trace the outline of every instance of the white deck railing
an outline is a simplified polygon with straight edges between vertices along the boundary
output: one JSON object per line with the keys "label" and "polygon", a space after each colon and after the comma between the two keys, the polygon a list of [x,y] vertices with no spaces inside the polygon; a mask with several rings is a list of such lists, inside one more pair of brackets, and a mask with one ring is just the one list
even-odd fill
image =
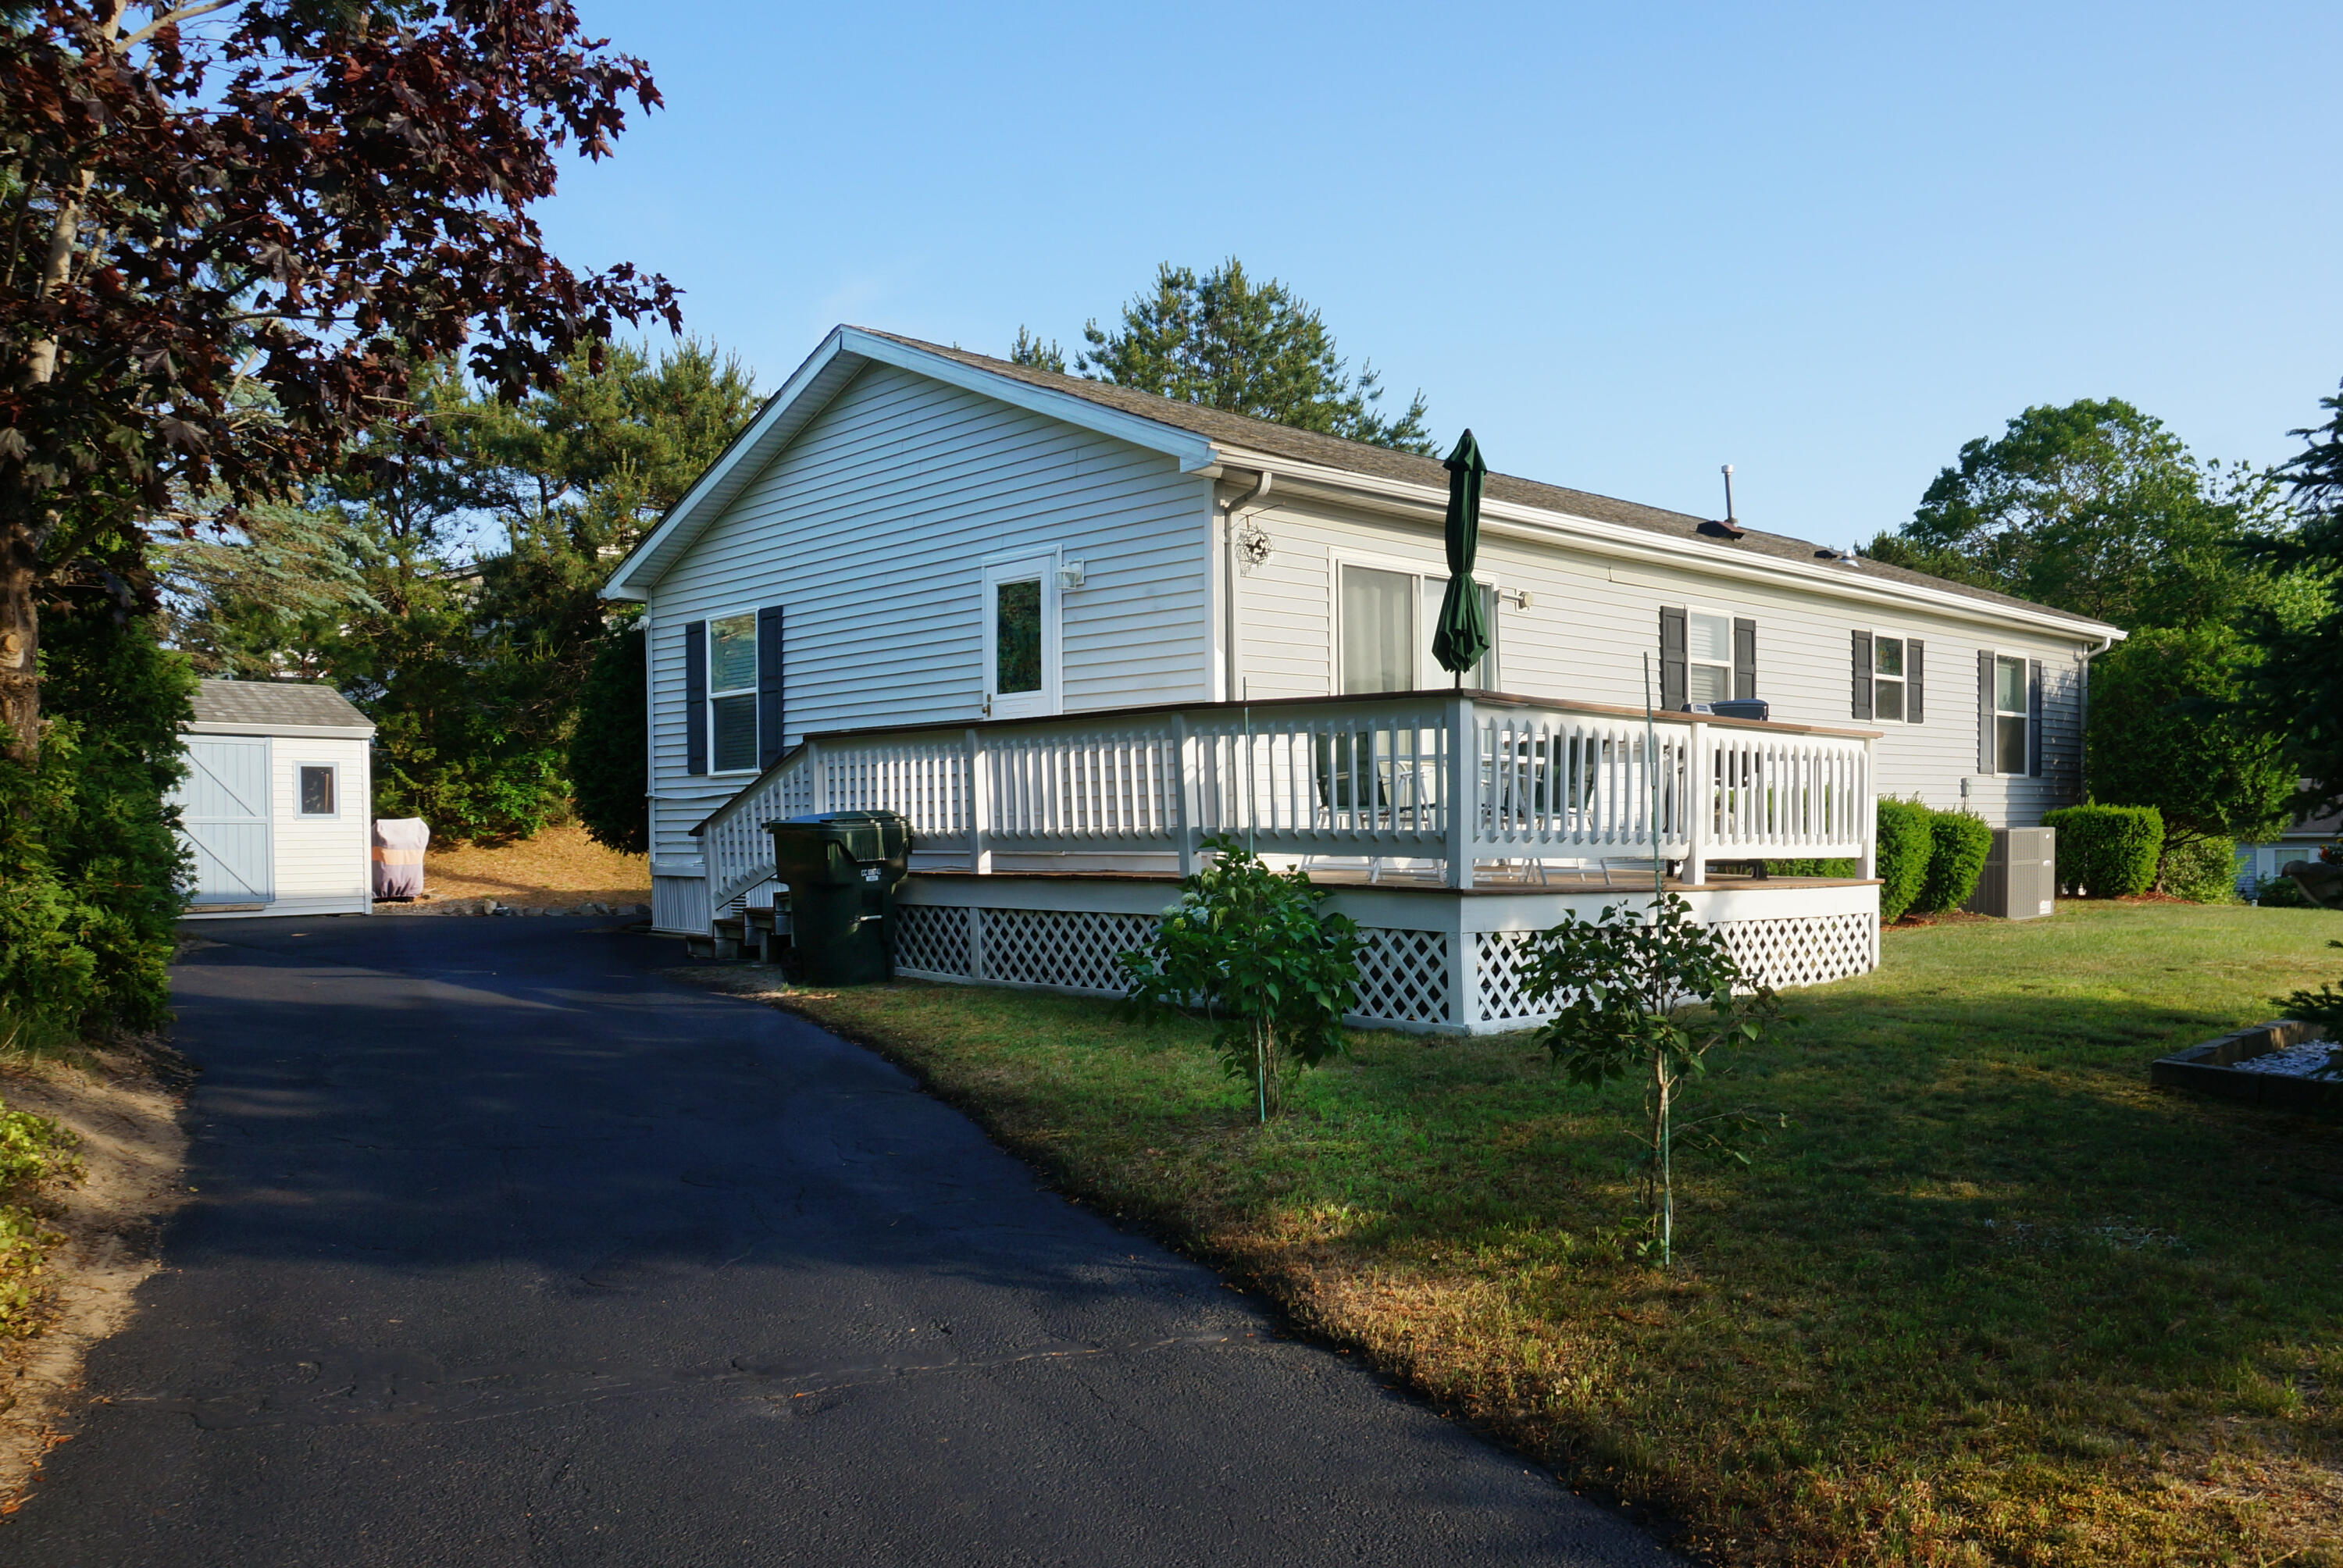
{"label": "white deck railing", "polygon": [[1449,887],[1471,888],[1482,862],[1582,860],[1658,855],[1698,884],[1711,860],[1821,857],[1858,859],[1869,876],[1874,820],[1869,734],[1664,714],[1462,693],[1431,692],[1105,712],[970,727],[862,731],[809,738],[701,824],[715,910],[772,876],[768,821],[815,812],[886,808],[910,819],[916,852],[960,857],[972,870],[991,871],[995,854],[1156,855],[1185,873],[1208,837],[1233,834],[1266,854],[1436,860]]}

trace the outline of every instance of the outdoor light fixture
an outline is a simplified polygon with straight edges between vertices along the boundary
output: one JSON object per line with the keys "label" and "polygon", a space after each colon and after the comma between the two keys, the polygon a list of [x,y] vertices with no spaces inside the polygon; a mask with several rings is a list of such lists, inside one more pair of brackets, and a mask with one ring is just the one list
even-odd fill
{"label": "outdoor light fixture", "polygon": [[1501,589],[1497,596],[1499,602],[1524,610],[1532,608],[1534,602],[1534,595],[1530,590],[1516,588]]}
{"label": "outdoor light fixture", "polygon": [[1085,576],[1084,561],[1079,559],[1065,561],[1057,569],[1056,576],[1057,585],[1061,591],[1071,591],[1081,588],[1084,585]]}

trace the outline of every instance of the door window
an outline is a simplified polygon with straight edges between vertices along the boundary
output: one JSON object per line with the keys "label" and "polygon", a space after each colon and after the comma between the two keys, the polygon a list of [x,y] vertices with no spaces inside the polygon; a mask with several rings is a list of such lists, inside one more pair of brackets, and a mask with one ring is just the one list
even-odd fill
{"label": "door window", "polygon": [[[1341,691],[1349,694],[1424,689],[1447,683],[1447,677],[1430,650],[1448,579],[1444,577],[1345,565],[1340,574]],[[1477,584],[1484,620],[1492,638],[1491,649],[1463,678],[1464,686],[1493,690],[1495,684],[1497,608],[1494,588]]]}

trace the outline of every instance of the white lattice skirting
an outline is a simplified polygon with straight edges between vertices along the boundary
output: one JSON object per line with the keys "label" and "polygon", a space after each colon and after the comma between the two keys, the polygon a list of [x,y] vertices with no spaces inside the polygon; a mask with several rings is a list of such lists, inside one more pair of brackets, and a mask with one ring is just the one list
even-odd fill
{"label": "white lattice skirting", "polygon": [[[1120,954],[1146,947],[1155,924],[1151,916],[1126,913],[907,904],[897,907],[895,940],[897,970],[913,978],[1024,986],[1080,994],[1121,996],[1124,992]],[[1361,926],[1358,1025],[1483,1030],[1533,1026],[1547,1014],[1533,1010],[1523,993],[1520,964],[1530,932],[1467,932],[1461,940],[1470,945],[1471,1016],[1457,1018],[1452,993],[1452,934],[1437,930]],[[1873,913],[1850,911],[1718,921],[1728,945],[1751,973],[1779,988],[1815,984],[1865,972],[1877,965],[1877,925]]]}

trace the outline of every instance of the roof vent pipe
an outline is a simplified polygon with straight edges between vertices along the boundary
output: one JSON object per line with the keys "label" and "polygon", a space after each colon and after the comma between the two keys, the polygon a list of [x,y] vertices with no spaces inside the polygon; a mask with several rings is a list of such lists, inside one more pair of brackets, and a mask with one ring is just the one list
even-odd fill
{"label": "roof vent pipe", "polygon": [[1726,517],[1720,520],[1714,519],[1703,521],[1697,528],[1699,532],[1727,539],[1739,539],[1745,531],[1739,527],[1735,512],[1732,493],[1733,466],[1727,463],[1721,467],[1725,480],[1726,502]]}

